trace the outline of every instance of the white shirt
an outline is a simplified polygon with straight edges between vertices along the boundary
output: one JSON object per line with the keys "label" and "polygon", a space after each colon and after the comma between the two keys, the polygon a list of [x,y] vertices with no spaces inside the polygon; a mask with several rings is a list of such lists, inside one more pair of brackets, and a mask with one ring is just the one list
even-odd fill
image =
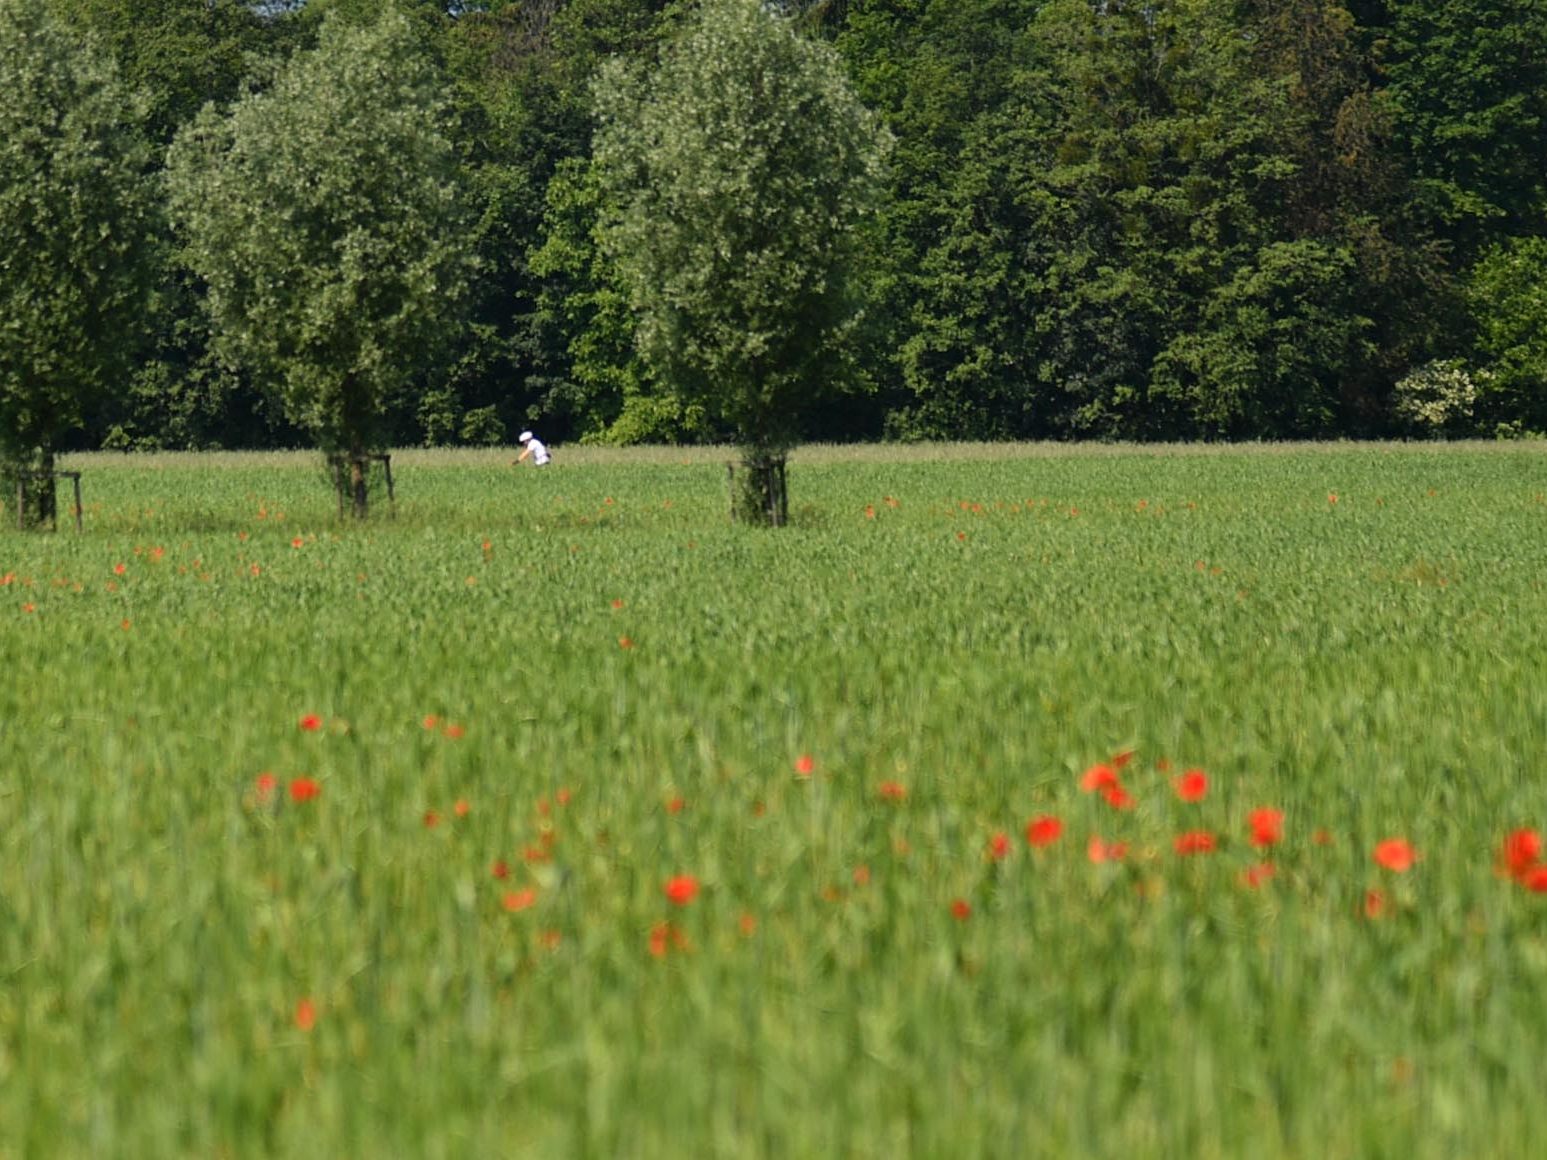
{"label": "white shirt", "polygon": [[549,464],[551,457],[544,443],[534,436],[526,442],[526,448],[530,453],[535,466],[543,466]]}

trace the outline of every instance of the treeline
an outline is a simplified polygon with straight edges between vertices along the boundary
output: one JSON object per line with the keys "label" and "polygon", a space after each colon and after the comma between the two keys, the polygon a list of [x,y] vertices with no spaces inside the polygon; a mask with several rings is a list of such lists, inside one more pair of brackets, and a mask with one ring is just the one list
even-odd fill
{"label": "treeline", "polygon": [[[1547,426],[1547,1],[1534,0],[787,0],[777,8],[839,52],[854,90],[892,135],[884,199],[862,236],[864,317],[830,367],[831,388],[799,417],[804,438],[1246,438],[1535,433]],[[597,231],[604,190],[593,168],[593,77],[609,57],[650,59],[675,35],[692,0],[399,0],[434,71],[437,109],[452,147],[467,263],[452,342],[380,400],[388,443],[504,442],[531,424],[553,439],[674,440],[725,436],[638,356],[634,316]],[[296,53],[316,51],[326,15],[361,25],[377,20],[382,0],[39,0],[108,55],[138,101],[153,177],[208,103],[222,109],[270,85]],[[124,333],[121,377],[82,414],[76,445],[132,448],[291,445],[309,441],[261,374],[228,358],[214,339],[205,283],[172,226],[165,226],[153,298]]]}

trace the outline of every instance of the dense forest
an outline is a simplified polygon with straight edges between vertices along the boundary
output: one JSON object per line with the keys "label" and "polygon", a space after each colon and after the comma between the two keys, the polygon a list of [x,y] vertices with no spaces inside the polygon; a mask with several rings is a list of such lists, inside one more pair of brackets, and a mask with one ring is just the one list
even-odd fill
{"label": "dense forest", "polygon": [[[804,37],[829,44],[887,144],[881,194],[858,228],[854,285],[864,308],[823,370],[827,387],[801,409],[799,438],[1258,439],[1537,435],[1547,420],[1547,0],[787,0],[777,6]],[[412,84],[384,65],[381,101],[434,118],[450,148],[428,159],[454,188],[457,252],[425,246],[422,279],[456,315],[451,328],[404,327],[398,346],[372,355],[403,372],[383,380],[381,439],[391,445],[507,442],[524,426],[549,438],[615,442],[714,439],[727,434],[640,356],[637,320],[597,230],[606,191],[595,166],[597,74],[607,60],[653,61],[680,33],[694,0],[397,0],[413,31]],[[123,155],[142,170],[151,275],[130,316],[103,316],[116,355],[66,445],[133,449],[291,446],[311,441],[271,379],[290,336],[272,337],[269,362],[237,359],[215,337],[220,312],[245,308],[211,277],[180,223],[258,188],[288,154],[256,159],[245,183],[168,179],[180,151],[191,174],[231,109],[288,83],[300,95],[284,122],[291,146],[388,172],[404,146],[352,140],[361,101],[326,71],[327,27],[376,22],[380,0],[39,0],[87,53],[98,53],[128,96],[116,108],[143,144]],[[381,192],[379,205],[432,204],[443,186]],[[0,169],[0,207],[19,198],[12,166]],[[7,236],[3,267],[37,231]],[[75,201],[69,186],[46,194],[52,206]],[[313,325],[343,329],[347,313]]]}

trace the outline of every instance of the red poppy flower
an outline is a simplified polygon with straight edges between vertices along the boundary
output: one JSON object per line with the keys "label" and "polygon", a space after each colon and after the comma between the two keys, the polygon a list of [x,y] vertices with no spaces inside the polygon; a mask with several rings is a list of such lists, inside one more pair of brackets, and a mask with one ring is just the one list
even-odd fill
{"label": "red poppy flower", "polygon": [[294,1014],[294,1021],[297,1028],[303,1032],[309,1032],[313,1029],[316,1019],[316,1008],[314,1002],[309,998],[303,998],[297,1002]]}
{"label": "red poppy flower", "polygon": [[879,796],[884,800],[898,802],[905,800],[907,793],[906,788],[899,783],[891,781],[881,782],[878,788]]}
{"label": "red poppy flower", "polygon": [[1323,828],[1318,828],[1313,832],[1311,840],[1315,844],[1321,846],[1330,846],[1333,842],[1333,838],[1329,831]]}
{"label": "red poppy flower", "polygon": [[1119,810],[1131,809],[1135,803],[1131,794],[1121,785],[1114,784],[1103,788],[1101,794],[1105,801],[1113,808]]}
{"label": "red poppy flower", "polygon": [[1538,865],[1541,857],[1542,843],[1540,833],[1530,829],[1517,829],[1506,836],[1499,853],[1500,869],[1511,877],[1519,879]]}
{"label": "red poppy flower", "polygon": [[794,764],[795,771],[799,776],[806,777],[811,776],[814,771],[815,763],[813,757],[807,754],[803,754],[797,758]]}
{"label": "red poppy flower", "polygon": [[855,885],[862,887],[868,885],[871,879],[871,873],[867,865],[860,865],[855,868],[852,874],[852,879]]}
{"label": "red poppy flower", "polygon": [[305,714],[299,720],[299,728],[303,731],[311,732],[320,730],[322,726],[322,718],[316,714]]}
{"label": "red poppy flower", "polygon": [[1391,838],[1379,842],[1375,847],[1373,855],[1375,862],[1384,868],[1397,873],[1407,872],[1418,859],[1418,854],[1412,845],[1403,838]]}
{"label": "red poppy flower", "polygon": [[1088,843],[1087,854],[1090,861],[1098,864],[1110,861],[1122,861],[1126,856],[1128,847],[1126,843],[1120,842],[1107,843],[1098,837],[1092,837]]}
{"label": "red poppy flower", "polygon": [[560,806],[565,806],[571,801],[571,791],[567,788],[562,787],[556,791],[555,797]]}
{"label": "red poppy flower", "polygon": [[278,788],[278,779],[272,772],[261,772],[256,779],[256,791],[260,801],[267,801],[272,798]]}
{"label": "red poppy flower", "polygon": [[496,860],[491,866],[491,873],[494,878],[501,880],[506,879],[509,874],[509,866],[507,862],[503,860]]}
{"label": "red poppy flower", "polygon": [[304,545],[304,539],[298,536],[292,540],[292,549],[301,549]]}
{"label": "red poppy flower", "polygon": [[865,517],[873,521],[876,517],[876,511],[873,505],[867,504],[864,510]]}
{"label": "red poppy flower", "polygon": [[470,813],[470,804],[464,799],[459,799],[454,803],[453,810],[456,817],[460,818],[464,818]]}
{"label": "red poppy flower", "polygon": [[989,847],[989,856],[995,860],[1002,860],[1010,854],[1011,844],[1009,837],[1001,832],[991,836]]}
{"label": "red poppy flower", "polygon": [[423,822],[426,828],[434,828],[440,823],[440,816],[438,812],[432,809],[425,812],[423,816]]}
{"label": "red poppy flower", "polygon": [[699,882],[693,875],[679,875],[671,878],[666,882],[663,888],[665,894],[669,901],[678,906],[685,906],[693,901],[699,890]]}
{"label": "red poppy flower", "polygon": [[1114,755],[1110,760],[1111,767],[1115,770],[1120,771],[1130,763],[1134,755],[1133,750],[1124,750]]}
{"label": "red poppy flower", "polygon": [[620,610],[625,606],[625,602],[620,598],[614,598],[611,603],[611,607],[615,610]]}
{"label": "red poppy flower", "polygon": [[1525,888],[1536,893],[1547,893],[1547,866],[1537,866],[1528,871],[1521,876],[1520,881]]}
{"label": "red poppy flower", "polygon": [[1087,769],[1082,776],[1080,786],[1083,791],[1089,793],[1118,786],[1119,782],[1116,772],[1113,768],[1105,764],[1096,764]]}
{"label": "red poppy flower", "polygon": [[312,778],[306,777],[300,777],[292,780],[289,785],[289,793],[292,800],[297,803],[302,803],[316,798],[320,793],[320,784]]}
{"label": "red poppy flower", "polygon": [[1184,856],[1196,854],[1213,852],[1216,848],[1216,840],[1214,835],[1207,831],[1190,831],[1177,836],[1174,841],[1174,847],[1177,853]]}
{"label": "red poppy flower", "polygon": [[1249,841],[1253,846],[1266,847],[1276,844],[1281,840],[1282,834],[1283,811],[1267,808],[1260,808],[1252,811],[1248,816],[1248,824],[1250,831]]}
{"label": "red poppy flower", "polygon": [[743,913],[738,920],[738,926],[742,936],[750,938],[755,934],[757,927],[757,921],[756,917],[749,913]]}
{"label": "red poppy flower", "polygon": [[668,953],[671,928],[670,924],[665,922],[659,922],[651,930],[648,943],[649,953],[653,956],[659,958],[663,957]]}
{"label": "red poppy flower", "polygon": [[465,736],[465,729],[462,725],[454,723],[448,723],[443,730],[443,735],[449,739],[454,740],[459,740]]}
{"label": "red poppy flower", "polygon": [[972,910],[970,903],[963,899],[960,898],[953,900],[950,906],[950,910],[953,917],[960,921],[964,921],[971,916]]}
{"label": "red poppy flower", "polygon": [[679,797],[674,797],[665,802],[665,808],[668,813],[673,815],[680,814],[685,807],[685,802],[683,798]]}
{"label": "red poppy flower", "polygon": [[1026,839],[1029,845],[1040,848],[1049,846],[1059,838],[1063,829],[1061,820],[1055,817],[1044,815],[1035,818],[1028,822],[1026,829]]}
{"label": "red poppy flower", "polygon": [[502,905],[505,910],[512,913],[523,911],[533,906],[537,899],[537,892],[535,888],[529,887],[521,890],[506,892],[502,899]]}
{"label": "red poppy flower", "polygon": [[122,562],[115,564],[113,570],[115,574],[121,576],[125,574],[127,570],[126,564]]}
{"label": "red poppy flower", "polygon": [[1200,769],[1190,769],[1175,779],[1174,785],[1177,795],[1182,801],[1192,803],[1201,801],[1207,793],[1208,781],[1206,774]]}
{"label": "red poppy flower", "polygon": [[1275,867],[1270,863],[1261,863],[1250,867],[1243,871],[1241,877],[1242,882],[1248,889],[1257,889],[1273,878],[1276,872]]}
{"label": "red poppy flower", "polygon": [[634,647],[634,643],[630,637],[626,636],[622,636],[618,638],[618,644],[621,650],[629,650]]}
{"label": "red poppy flower", "polygon": [[662,921],[655,924],[651,930],[648,943],[649,953],[654,957],[663,958],[672,950],[688,950],[688,944],[684,935],[669,921]]}
{"label": "red poppy flower", "polygon": [[1371,889],[1366,891],[1363,906],[1365,917],[1369,919],[1379,918],[1384,912],[1386,908],[1386,897],[1380,890]]}

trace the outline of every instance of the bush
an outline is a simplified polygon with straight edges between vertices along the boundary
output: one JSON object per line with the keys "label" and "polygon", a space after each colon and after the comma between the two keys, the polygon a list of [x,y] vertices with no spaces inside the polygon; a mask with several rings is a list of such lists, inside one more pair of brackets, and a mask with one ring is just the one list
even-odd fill
{"label": "bush", "polygon": [[1404,428],[1416,435],[1433,438],[1471,433],[1480,385],[1484,385],[1491,376],[1486,370],[1473,375],[1457,360],[1435,360],[1412,371],[1395,385],[1393,409],[1395,417]]}

